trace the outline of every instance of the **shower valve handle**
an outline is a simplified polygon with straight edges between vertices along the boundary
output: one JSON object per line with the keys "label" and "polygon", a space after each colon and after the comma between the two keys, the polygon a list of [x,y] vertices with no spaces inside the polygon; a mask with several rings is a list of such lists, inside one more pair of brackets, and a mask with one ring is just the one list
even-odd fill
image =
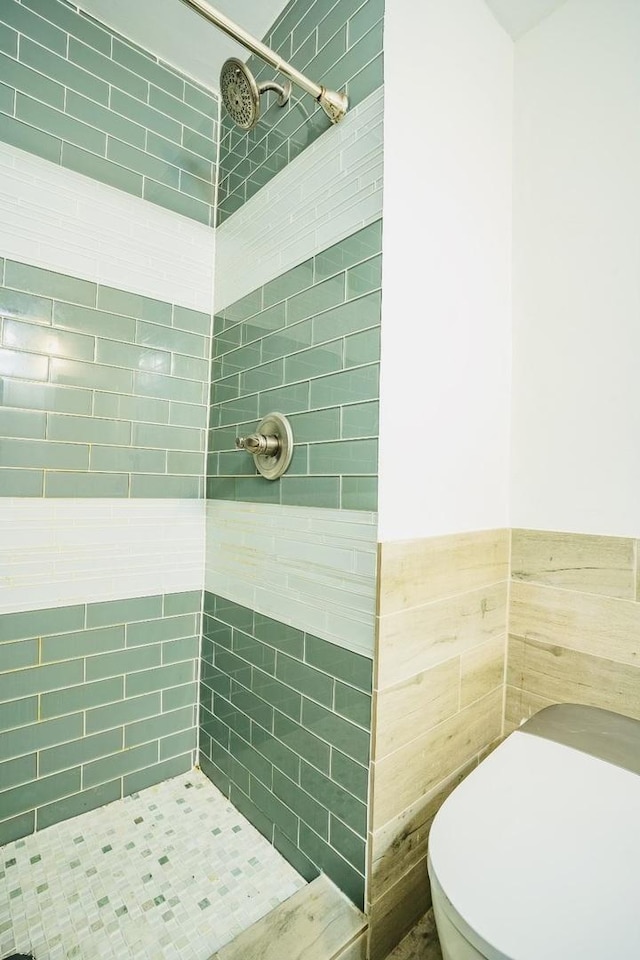
{"label": "shower valve handle", "polygon": [[244,437],[240,437],[236,438],[236,448],[245,450],[254,456],[258,455],[267,456],[276,456],[280,450],[281,445],[280,438],[277,436],[255,433]]}
{"label": "shower valve handle", "polygon": [[237,437],[235,443],[237,450],[244,450],[252,456],[257,470],[265,479],[276,480],[288,469],[293,453],[293,436],[290,425],[285,417],[281,414],[274,412],[265,416],[258,425],[254,433],[243,437]]}

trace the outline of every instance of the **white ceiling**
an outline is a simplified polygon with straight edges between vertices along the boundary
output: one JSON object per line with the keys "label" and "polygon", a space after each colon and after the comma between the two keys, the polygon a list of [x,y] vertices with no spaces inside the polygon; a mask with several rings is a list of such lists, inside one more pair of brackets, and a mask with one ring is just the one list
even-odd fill
{"label": "white ceiling", "polygon": [[498,21],[510,35],[513,39],[517,39],[531,29],[564,4],[567,0],[484,0]]}
{"label": "white ceiling", "polygon": [[[212,89],[219,90],[219,72],[224,61],[231,56],[247,57],[247,51],[233,41],[180,0],[78,0],[81,8],[128,38]],[[261,40],[289,0],[214,0],[213,6]]]}
{"label": "white ceiling", "polygon": [[[85,11],[207,86],[217,91],[220,69],[225,59],[231,56],[247,57],[247,52],[180,0],[79,0],[80,5]],[[567,0],[484,0],[497,20],[513,38],[517,39],[562,5]],[[261,40],[289,0],[213,0],[216,8]]]}

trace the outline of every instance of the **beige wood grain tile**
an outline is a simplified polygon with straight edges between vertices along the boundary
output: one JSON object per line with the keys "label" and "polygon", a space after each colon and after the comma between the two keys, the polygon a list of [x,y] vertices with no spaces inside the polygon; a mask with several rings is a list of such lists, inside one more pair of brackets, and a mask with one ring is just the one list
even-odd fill
{"label": "beige wood grain tile", "polygon": [[506,637],[496,637],[469,650],[461,656],[461,675],[460,706],[465,707],[485,696],[493,690],[502,686],[504,679],[506,648]]}
{"label": "beige wood grain tile", "polygon": [[371,902],[379,899],[411,869],[426,857],[429,830],[434,817],[443,802],[476,765],[475,759],[466,764],[427,794],[369,837],[370,864],[369,873],[369,894]]}
{"label": "beige wood grain tile", "polygon": [[334,960],[366,960],[368,937],[367,931],[344,950],[335,956]]}
{"label": "beige wood grain tile", "polygon": [[619,712],[640,719],[640,665],[623,664],[566,648],[544,644],[534,641],[524,641],[524,669],[522,689],[528,694],[558,703],[571,702],[595,706]]}
{"label": "beige wood grain tile", "polygon": [[372,906],[369,918],[369,960],[384,960],[393,949],[412,928],[425,911],[431,906],[431,897],[425,858],[420,861]]}
{"label": "beige wood grain tile", "polygon": [[431,908],[387,958],[389,960],[443,960],[433,910]]}
{"label": "beige wood grain tile", "polygon": [[520,689],[523,683],[524,669],[524,645],[525,641],[521,638],[510,634],[508,638],[507,649],[506,681],[507,685]]}
{"label": "beige wood grain tile", "polygon": [[552,705],[553,701],[524,691],[520,688],[507,686],[506,691],[505,714],[505,724],[504,735],[507,736],[540,710],[548,706]]}
{"label": "beige wood grain tile", "polygon": [[479,644],[505,635],[507,614],[507,583],[501,583],[383,617],[379,621],[378,678],[379,689],[384,689],[458,655]]}
{"label": "beige wood grain tile", "polygon": [[210,960],[319,960],[331,960],[366,929],[366,919],[326,876],[322,875],[304,887],[216,953]]}
{"label": "beige wood grain tile", "polygon": [[373,752],[374,759],[381,759],[454,714],[459,709],[460,659],[456,657],[441,664],[433,667],[378,693],[376,700],[375,733]]}
{"label": "beige wood grain tile", "polygon": [[554,645],[562,646],[625,663],[637,663],[640,659],[640,603],[513,581],[511,591],[510,630],[513,635]]}
{"label": "beige wood grain tile", "polygon": [[521,715],[522,690],[520,685],[514,686],[507,684],[505,692],[505,700],[504,709],[505,713],[504,720],[504,732],[507,736],[520,725]]}
{"label": "beige wood grain tile", "polygon": [[508,575],[509,535],[508,530],[491,530],[410,541],[387,542],[380,545],[380,581],[379,612],[382,616],[469,591],[506,579]]}
{"label": "beige wood grain tile", "polygon": [[514,579],[545,584],[562,588],[626,599],[635,599],[635,557],[634,540],[624,538],[513,529],[512,534],[512,575]]}
{"label": "beige wood grain tile", "polygon": [[476,702],[379,762],[373,764],[372,830],[376,831],[433,789],[465,763],[478,755],[483,748],[502,734],[502,689],[498,689],[481,700]]}

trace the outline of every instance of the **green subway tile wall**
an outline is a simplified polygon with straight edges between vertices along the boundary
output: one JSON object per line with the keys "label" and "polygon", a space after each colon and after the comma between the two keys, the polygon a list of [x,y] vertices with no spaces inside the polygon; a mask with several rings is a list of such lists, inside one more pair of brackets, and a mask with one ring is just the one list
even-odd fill
{"label": "green subway tile wall", "polygon": [[0,139],[70,169],[209,225],[213,224],[218,108],[217,96],[189,80],[169,66],[61,0],[2,0],[0,7]]}
{"label": "green subway tile wall", "polygon": [[200,762],[203,770],[259,830],[269,838],[294,867],[310,880],[322,869],[358,906],[363,907],[368,784],[372,667],[372,661],[215,595],[205,592],[200,700]]}
{"label": "green subway tile wall", "polygon": [[13,261],[0,260],[0,438],[0,495],[64,497],[142,497],[195,498],[203,496],[211,319],[209,315]]}
{"label": "green subway tile wall", "polygon": [[196,747],[196,683],[199,648],[201,591],[0,615],[0,761],[3,771],[0,787],[0,843],[5,843],[191,769]]}
{"label": "green subway tile wall", "polygon": [[[267,34],[264,41],[283,58],[315,81],[329,88],[346,91],[352,108],[383,84],[383,32],[384,0],[292,0]],[[315,107],[312,98],[294,87],[290,103],[284,108],[277,107],[275,95],[264,96],[262,102],[263,113],[255,128],[247,133],[234,126],[223,107],[221,119],[221,143],[218,221],[222,222],[332,125],[320,107]],[[259,82],[275,78],[274,70],[252,56],[247,63]]]}
{"label": "green subway tile wall", "polygon": [[[214,318],[213,372],[206,496],[213,499],[273,502],[292,505],[371,510],[377,508],[377,461],[381,280],[381,221],[377,221],[247,295]],[[257,475],[251,457],[235,450],[235,437],[254,430],[260,417],[274,410],[290,416],[295,446],[292,464],[283,479],[270,482]]]}

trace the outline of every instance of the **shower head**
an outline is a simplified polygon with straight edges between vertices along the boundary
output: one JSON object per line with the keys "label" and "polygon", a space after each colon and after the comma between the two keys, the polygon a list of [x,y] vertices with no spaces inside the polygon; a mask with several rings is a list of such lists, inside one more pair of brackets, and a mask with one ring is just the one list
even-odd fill
{"label": "shower head", "polygon": [[278,93],[278,106],[283,107],[289,100],[291,93],[291,84],[288,80],[282,85],[272,82],[266,82],[259,85],[246,65],[241,61],[235,58],[230,58],[223,65],[220,76],[220,85],[222,100],[232,120],[240,127],[245,130],[250,130],[257,124],[260,117],[260,96],[267,91],[274,91]]}

